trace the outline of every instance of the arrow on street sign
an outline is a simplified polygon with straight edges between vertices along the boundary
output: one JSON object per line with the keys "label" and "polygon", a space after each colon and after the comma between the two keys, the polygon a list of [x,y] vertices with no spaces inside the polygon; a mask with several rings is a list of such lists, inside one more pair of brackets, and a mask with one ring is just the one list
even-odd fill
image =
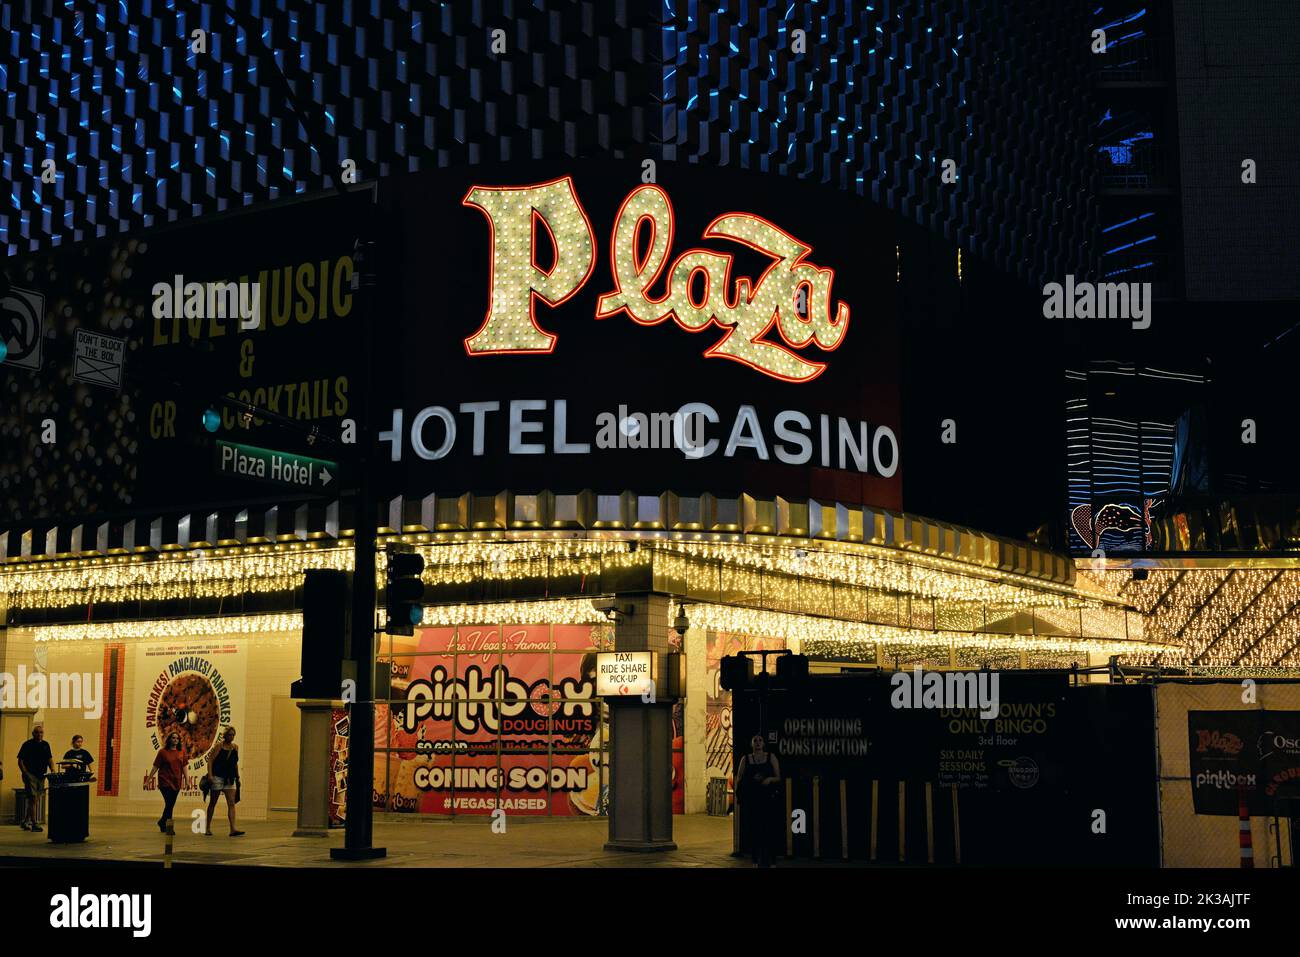
{"label": "arrow on street sign", "polygon": [[216,467],[219,474],[258,480],[308,492],[330,492],[338,488],[339,463],[286,452],[226,442],[218,440],[216,444]]}

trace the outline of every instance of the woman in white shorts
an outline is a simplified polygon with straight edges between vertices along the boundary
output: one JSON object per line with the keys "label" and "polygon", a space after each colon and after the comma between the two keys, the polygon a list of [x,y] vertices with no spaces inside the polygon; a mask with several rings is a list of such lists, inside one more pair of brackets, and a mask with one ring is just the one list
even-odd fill
{"label": "woman in white shorts", "polygon": [[238,800],[239,777],[238,760],[238,746],[234,744],[235,731],[234,727],[227,727],[223,734],[221,746],[209,754],[208,767],[209,788],[205,835],[210,836],[212,832],[211,825],[219,796],[224,793],[226,797],[231,837],[240,836],[246,833],[237,829],[235,806]]}

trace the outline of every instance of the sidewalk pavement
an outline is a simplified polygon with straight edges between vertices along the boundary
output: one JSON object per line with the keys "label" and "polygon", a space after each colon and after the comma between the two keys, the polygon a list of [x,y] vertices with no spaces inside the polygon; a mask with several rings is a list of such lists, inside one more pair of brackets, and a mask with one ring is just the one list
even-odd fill
{"label": "sidewalk pavement", "polygon": [[[387,848],[387,857],[372,861],[340,863],[330,859],[329,848],[343,846],[343,829],[332,830],[326,837],[293,837],[296,816],[290,812],[272,812],[267,821],[239,822],[246,835],[231,839],[224,814],[214,818],[212,836],[191,833],[188,819],[177,819],[172,859],[174,867],[218,866],[291,867],[440,867],[469,868],[524,867],[750,867],[748,859],[730,857],[732,819],[695,815],[674,816],[676,851],[659,853],[611,852],[602,847],[608,836],[607,818],[554,819],[508,818],[506,834],[493,833],[487,816],[452,820],[392,819],[377,814],[373,829],[373,845]],[[53,844],[47,833],[30,833],[13,824],[0,825],[0,867],[87,865],[161,867],[164,860],[164,838],[153,819],[129,817],[91,817],[89,838],[80,844]]]}

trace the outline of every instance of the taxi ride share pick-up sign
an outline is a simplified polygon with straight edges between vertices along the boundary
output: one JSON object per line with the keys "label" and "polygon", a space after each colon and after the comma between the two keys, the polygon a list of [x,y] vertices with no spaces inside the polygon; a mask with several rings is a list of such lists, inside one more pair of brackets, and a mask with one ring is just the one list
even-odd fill
{"label": "taxi ride share pick-up sign", "polygon": [[339,487],[339,463],[286,452],[220,441],[216,442],[216,465],[218,473],[273,483],[308,492],[333,492]]}
{"label": "taxi ride share pick-up sign", "polygon": [[648,651],[597,653],[597,696],[640,695],[650,693],[655,684],[654,654]]}

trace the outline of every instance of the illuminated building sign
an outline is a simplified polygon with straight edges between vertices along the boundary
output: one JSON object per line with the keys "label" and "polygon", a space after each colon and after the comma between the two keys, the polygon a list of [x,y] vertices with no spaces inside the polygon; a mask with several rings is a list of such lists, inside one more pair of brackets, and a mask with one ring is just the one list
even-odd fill
{"label": "illuminated building sign", "polygon": [[596,696],[639,696],[653,693],[655,685],[655,654],[647,651],[600,653],[596,655]]}
{"label": "illuminated building sign", "polygon": [[[760,277],[732,276],[734,255],[694,248],[680,254],[666,271],[674,233],[674,212],[666,191],[656,185],[644,185],[629,194],[618,211],[610,243],[610,261],[614,290],[600,297],[595,318],[604,319],[623,312],[640,325],[656,325],[671,318],[684,330],[700,333],[713,323],[724,333],[703,355],[732,359],[771,377],[797,383],[815,379],[827,366],[796,353],[814,342],[822,351],[838,348],[848,330],[849,306],[839,301],[831,314],[833,272],[806,261],[813,249],[760,216],[731,212],[715,218],[702,233],[705,239],[727,240],[747,246],[772,260]],[[538,298],[553,308],[571,298],[590,278],[596,261],[596,240],[570,177],[527,187],[473,187],[462,202],[481,211],[488,218],[491,250],[490,303],[481,329],[464,341],[470,355],[501,353],[550,353],[558,337],[539,326],[535,311]],[[539,227],[548,233],[555,257],[548,269],[538,263]],[[650,290],[666,274],[663,292],[657,296]]]}
{"label": "illuminated building sign", "polygon": [[[128,368],[117,402],[84,405],[53,365],[21,378],[7,420],[23,439],[0,464],[0,501],[9,515],[78,515],[119,508],[142,510],[302,494],[308,486],[259,487],[247,470],[213,469],[215,442],[342,460],[280,428],[271,414],[289,417],[329,437],[364,436],[358,398],[364,391],[372,476],[387,501],[500,490],[773,497],[901,508],[905,453],[899,387],[898,285],[893,216],[859,198],[778,177],[662,163],[659,183],[644,184],[636,162],[564,160],[433,171],[384,179],[373,211],[371,191],[283,204],[20,259],[12,268],[49,302],[74,303],[74,312],[52,311],[51,329],[67,343],[79,327],[124,339]],[[357,225],[376,215],[376,284],[364,298],[348,289]],[[69,448],[43,448],[41,407],[77,408],[78,436]],[[255,325],[208,294],[244,280],[258,287]],[[246,417],[223,405],[215,436],[201,425],[206,409],[224,394],[267,411]],[[308,483],[314,493],[333,493],[339,483],[331,466],[328,484]],[[103,296],[85,297],[83,282],[103,285]],[[19,479],[44,468],[37,486]]]}

